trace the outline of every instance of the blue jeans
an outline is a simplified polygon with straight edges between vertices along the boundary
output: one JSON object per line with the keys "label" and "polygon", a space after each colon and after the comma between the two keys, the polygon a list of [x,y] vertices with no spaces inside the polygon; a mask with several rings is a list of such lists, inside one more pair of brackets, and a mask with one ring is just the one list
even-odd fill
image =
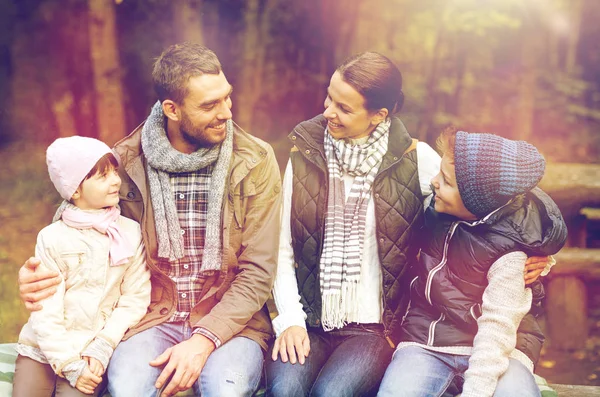
{"label": "blue jeans", "polygon": [[[157,395],[157,390],[154,385],[163,368],[150,367],[149,363],[165,351],[166,349],[190,338],[192,330],[188,322],[177,322],[173,323],[164,323],[141,332],[122,342],[117,346],[108,366],[108,389],[112,397],[153,397]],[[198,380],[193,386],[195,395],[204,397],[219,396],[251,396],[258,387],[262,372],[262,367],[264,359],[263,352],[259,344],[245,337],[235,337],[217,349],[209,356]]]}
{"label": "blue jeans", "polygon": [[[417,346],[408,346],[396,351],[382,381],[378,396],[429,397],[442,397],[447,390],[453,395],[461,391],[464,380],[464,374],[468,367],[469,356],[448,354],[431,351]],[[540,392],[532,374],[525,366],[518,361],[510,358],[508,370],[499,378],[494,397],[510,397],[514,396],[527,397],[540,396]]]}
{"label": "blue jeans", "polygon": [[319,328],[309,328],[308,332],[310,340],[310,353],[303,365],[299,364],[283,363],[279,358],[275,362],[269,357],[266,362],[267,395],[284,397],[303,396],[366,396],[375,394],[394,350],[383,336],[383,328],[380,324],[370,325],[351,324],[342,329],[326,332]]}

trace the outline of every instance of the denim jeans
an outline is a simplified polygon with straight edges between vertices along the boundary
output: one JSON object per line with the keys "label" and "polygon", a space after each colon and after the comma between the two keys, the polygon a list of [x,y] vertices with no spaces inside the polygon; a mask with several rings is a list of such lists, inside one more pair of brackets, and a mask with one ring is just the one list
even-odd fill
{"label": "denim jeans", "polygon": [[[164,323],[139,333],[118,345],[110,361],[107,372],[108,376],[108,389],[112,397],[153,397],[157,395],[157,390],[154,385],[163,368],[156,368],[149,365],[150,362],[163,353],[166,349],[190,338],[192,330],[188,322],[176,322],[174,323]],[[198,380],[193,386],[195,395],[206,397],[219,396],[251,396],[258,386],[261,376],[264,357],[263,352],[259,344],[245,337],[235,337],[217,349],[209,356]]]}
{"label": "denim jeans", "polygon": [[351,324],[342,329],[326,332],[319,328],[309,328],[308,332],[310,340],[310,352],[303,365],[299,364],[283,363],[279,358],[275,362],[269,357],[266,362],[267,395],[284,397],[303,396],[362,396],[375,395],[386,368],[391,358],[393,350],[383,335],[383,327],[378,324],[367,325]]}
{"label": "denim jeans", "polygon": [[[396,351],[382,381],[378,396],[429,397],[442,397],[447,390],[453,395],[461,391],[464,380],[464,374],[468,367],[469,356],[448,354],[432,351],[416,346],[408,346]],[[494,397],[511,397],[515,396],[526,397],[540,396],[540,391],[531,372],[522,364],[518,361],[510,358],[508,370],[499,378]]]}

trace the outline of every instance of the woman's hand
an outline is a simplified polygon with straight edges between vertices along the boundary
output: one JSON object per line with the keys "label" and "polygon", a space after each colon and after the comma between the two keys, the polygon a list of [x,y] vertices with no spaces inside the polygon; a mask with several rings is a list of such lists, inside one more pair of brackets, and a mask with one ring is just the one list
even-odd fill
{"label": "woman's hand", "polygon": [[281,357],[281,361],[285,363],[289,360],[294,365],[297,361],[301,364],[303,364],[310,351],[310,340],[306,329],[299,326],[290,326],[275,340],[272,352],[272,360],[276,361],[279,354]]}

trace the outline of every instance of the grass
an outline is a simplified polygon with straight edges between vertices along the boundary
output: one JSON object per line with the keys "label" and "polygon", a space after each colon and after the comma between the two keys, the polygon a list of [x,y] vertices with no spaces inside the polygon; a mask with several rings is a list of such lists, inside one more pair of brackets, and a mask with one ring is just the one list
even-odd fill
{"label": "grass", "polygon": [[0,148],[0,164],[2,168],[0,175],[0,286],[0,343],[16,342],[22,325],[27,321],[28,313],[19,298],[17,281],[18,269],[34,252],[37,233],[45,226],[50,223],[55,209],[60,202],[60,198],[49,179],[45,162],[45,145],[28,142],[16,142]]}

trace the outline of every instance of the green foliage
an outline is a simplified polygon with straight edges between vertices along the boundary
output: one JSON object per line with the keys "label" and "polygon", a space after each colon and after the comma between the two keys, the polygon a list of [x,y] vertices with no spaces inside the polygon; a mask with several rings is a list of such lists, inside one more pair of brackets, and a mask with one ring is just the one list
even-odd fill
{"label": "green foliage", "polygon": [[27,258],[33,255],[37,232],[50,223],[54,211],[60,199],[48,177],[45,162],[45,146],[23,142],[17,142],[0,149],[3,171],[0,175],[0,195],[3,199],[0,203],[0,222],[4,226],[0,240],[0,285],[4,286],[0,290],[0,343],[16,342],[21,327],[27,320],[28,314],[18,296],[17,275],[19,268]]}

